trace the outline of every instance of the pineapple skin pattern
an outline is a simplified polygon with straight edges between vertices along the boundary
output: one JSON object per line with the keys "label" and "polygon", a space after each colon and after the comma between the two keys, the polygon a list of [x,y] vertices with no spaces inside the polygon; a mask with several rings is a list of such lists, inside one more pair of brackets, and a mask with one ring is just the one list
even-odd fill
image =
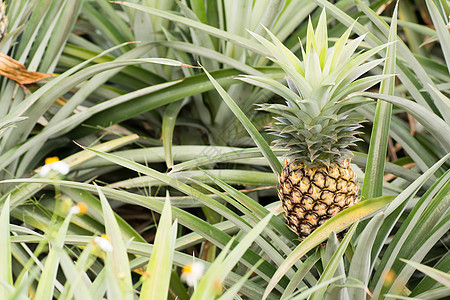
{"label": "pineapple skin pattern", "polygon": [[0,0],[0,42],[6,36],[6,32],[8,23],[8,19],[6,13],[6,3]]}
{"label": "pineapple skin pattern", "polygon": [[285,213],[284,216],[290,229],[298,235],[300,240],[304,239],[313,231],[334,215],[358,202],[358,191],[357,178],[348,161],[342,163],[337,165],[312,168],[306,168],[305,165],[287,161],[279,179],[279,186],[278,193]]}
{"label": "pineapple skin pattern", "polygon": [[304,239],[331,217],[358,202],[358,193],[357,176],[350,166],[350,161],[353,155],[348,148],[360,140],[357,136],[362,120],[360,116],[352,113],[355,108],[372,101],[358,94],[389,77],[386,75],[369,75],[362,78],[358,78],[381,63],[384,59],[375,59],[371,57],[388,45],[384,45],[354,54],[365,37],[361,36],[351,40],[349,39],[353,26],[350,26],[331,48],[328,47],[328,39],[326,14],[324,9],[320,17],[315,31],[310,20],[308,26],[305,49],[301,44],[302,61],[288,49],[267,29],[272,42],[257,34],[252,34],[270,53],[269,58],[283,69],[288,87],[276,80],[259,76],[242,76],[241,80],[269,90],[279,95],[285,100],[285,104],[260,104],[260,109],[268,112],[274,115],[274,121],[267,127],[270,134],[275,135],[274,146],[287,149],[285,165],[279,176],[278,192],[289,228],[297,234],[300,240]]}

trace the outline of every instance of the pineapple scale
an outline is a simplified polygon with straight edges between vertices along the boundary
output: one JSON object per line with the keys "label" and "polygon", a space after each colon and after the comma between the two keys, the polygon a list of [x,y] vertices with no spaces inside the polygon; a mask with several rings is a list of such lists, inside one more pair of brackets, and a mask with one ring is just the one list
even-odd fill
{"label": "pineapple scale", "polygon": [[358,186],[356,182],[356,175],[351,168],[348,161],[327,166],[308,168],[304,164],[293,161],[287,161],[279,179],[279,186],[278,193],[285,213],[284,216],[287,221],[288,226],[298,235],[300,240],[304,239],[327,220],[341,211],[357,203],[358,201]]}

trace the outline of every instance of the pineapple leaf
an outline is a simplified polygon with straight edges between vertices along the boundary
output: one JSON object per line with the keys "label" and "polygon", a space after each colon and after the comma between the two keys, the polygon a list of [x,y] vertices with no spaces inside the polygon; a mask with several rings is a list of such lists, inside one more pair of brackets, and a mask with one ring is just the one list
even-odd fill
{"label": "pineapple leaf", "polygon": [[0,271],[0,280],[3,284],[0,284],[0,293],[6,297],[10,295],[10,291],[8,290],[8,286],[13,286],[13,277],[11,261],[11,254],[10,231],[10,196],[9,194],[6,200],[1,211],[0,218],[0,228],[1,232],[0,239],[0,260],[2,267]]}
{"label": "pineapple leaf", "polygon": [[[397,196],[395,200],[391,202],[385,210],[385,217],[382,226],[378,232],[374,245],[372,248],[372,259],[378,255],[396,222],[404,210],[406,205],[417,192],[422,185],[427,181],[446,160],[450,158],[450,153],[440,160],[405,189]],[[396,257],[395,253],[394,255],[383,256],[383,260],[381,262],[381,267],[378,268],[375,274],[372,278],[370,289],[379,292],[382,288],[384,280],[379,279],[382,275],[383,270],[389,270]],[[403,244],[397,245],[399,244],[390,244],[387,251],[393,251],[395,246],[397,248]]]}
{"label": "pineapple leaf", "polygon": [[120,1],[120,4],[137,10],[175,22],[194,28],[204,31],[210,34],[210,35],[225,39],[237,45],[241,46],[254,52],[263,55],[267,55],[267,53],[262,51],[260,46],[252,40],[248,39],[236,34],[221,30],[212,26],[184,17],[178,15],[170,12],[130,2],[124,2]]}
{"label": "pineapple leaf", "polygon": [[[398,50],[396,55],[401,59],[397,61],[397,67],[398,77],[408,90],[411,95],[416,101],[418,103],[428,110],[432,111],[433,107],[437,107],[441,115],[448,114],[448,104],[443,101],[439,98],[429,96],[433,94],[430,87],[435,87],[435,84],[424,67],[417,59],[409,48],[399,39],[397,46]],[[361,10],[383,34],[387,38],[389,35],[390,28],[388,24],[382,20],[378,14],[372,10],[359,0],[357,0],[356,4]],[[371,33],[369,31],[367,40],[372,47],[381,44],[381,41]],[[360,34],[368,31],[362,25],[358,24],[354,30]],[[424,88],[430,94],[424,94],[419,91]],[[343,12],[334,11],[344,15],[346,19],[350,17]],[[342,21],[345,25],[348,21],[348,20]],[[314,0],[317,1],[324,2],[321,0]]]}
{"label": "pineapple leaf", "polygon": [[[375,117],[369,146],[367,166],[361,193],[361,200],[382,195],[383,181],[385,160],[389,135],[387,128],[390,128],[390,123],[392,112],[392,104],[383,102],[378,102]],[[389,36],[389,40],[392,44],[388,45],[386,56],[386,63],[382,73],[385,75],[394,74],[396,67],[396,44],[394,43],[397,39],[397,18],[398,2],[394,10]],[[394,92],[395,77],[383,79],[380,86],[380,93],[393,96]]]}
{"label": "pineapple leaf", "polygon": [[395,105],[400,107],[409,113],[431,133],[436,139],[446,150],[450,152],[450,139],[447,138],[450,136],[450,126],[442,119],[436,115],[433,114],[432,119],[430,116],[432,112],[415,102],[405,98],[389,95],[380,94],[367,92],[363,92],[361,95],[370,97],[375,99],[377,98],[391,103]]}
{"label": "pineapple leaf", "polygon": [[240,75],[237,79],[254,85],[260,87],[267,89],[283,97],[291,107],[298,107],[298,105],[302,100],[297,93],[296,93],[291,89],[288,88],[284,85],[274,79],[262,77]]}
{"label": "pineapple leaf", "polygon": [[327,27],[326,14],[325,9],[323,9],[320,16],[319,21],[317,25],[315,35],[316,33],[317,43],[317,48],[319,55],[320,66],[322,70],[323,69],[327,61],[328,55],[328,38]]}
{"label": "pineapple leaf", "polygon": [[[166,198],[153,245],[155,246],[147,266],[146,270],[150,276],[146,278],[144,274],[143,278],[143,282],[141,290],[141,294],[139,299],[166,299],[168,296],[169,287],[172,265],[174,248],[177,231],[177,220],[172,224],[171,206],[169,193],[167,192]],[[151,276],[151,274],[158,274],[158,276]]]}
{"label": "pineapple leaf", "polygon": [[[355,50],[351,51],[348,47],[348,45],[346,46],[348,39],[356,21],[355,21],[344,33],[335,44],[331,54],[332,59],[327,61],[328,66],[326,65],[323,70],[330,74],[330,70],[335,70],[338,65],[341,59],[341,55],[345,55],[344,49],[347,53],[351,53],[350,56],[354,51]],[[354,48],[356,49],[361,41],[364,39],[364,36],[359,36],[356,40],[360,42],[355,42],[356,47]]]}
{"label": "pineapple leaf", "polygon": [[[320,251],[316,251],[306,259],[298,269],[295,275],[290,281],[286,289],[283,293],[280,300],[291,299],[292,295],[295,290],[303,279],[307,273],[315,264],[320,258]],[[317,283],[312,284],[315,286],[316,284]]]}
{"label": "pineapple leaf", "polygon": [[322,282],[304,291],[292,298],[290,299],[293,300],[298,300],[309,299],[309,298],[312,294],[325,288],[336,281],[341,279],[343,278],[338,276],[328,280]]}
{"label": "pineapple leaf", "polygon": [[450,288],[450,274],[446,273],[428,266],[412,261],[400,258],[400,260],[410,265],[416,269],[424,273],[442,284],[449,288]]}
{"label": "pineapple leaf", "polygon": [[100,199],[105,223],[106,235],[111,238],[111,242],[113,249],[113,251],[107,253],[106,258],[107,264],[111,267],[114,278],[112,281],[118,284],[120,288],[120,297],[123,299],[133,299],[132,295],[128,289],[132,284],[129,262],[127,255],[127,248],[119,225],[116,219],[115,213],[113,211],[101,189],[95,184],[94,184]]}
{"label": "pineapple leaf", "polygon": [[176,121],[177,116],[181,109],[184,105],[187,99],[183,100],[185,101],[180,101],[169,104],[164,112],[162,123],[162,135],[161,133],[163,144],[166,164],[169,169],[173,167],[174,164],[173,159],[172,149],[173,143],[173,133]]}
{"label": "pineapple leaf", "polygon": [[[384,217],[382,212],[371,219],[358,238],[354,254],[351,261],[349,270],[348,275],[349,278],[354,278],[361,281],[366,286],[368,286],[371,267],[371,249],[376,237],[373,233],[378,231],[382,223]],[[365,299],[366,295],[366,291],[358,288],[349,288],[349,293],[350,299]]]}
{"label": "pineapple leaf", "polygon": [[269,162],[271,166],[272,170],[275,174],[281,174],[282,166],[280,162],[261,135],[250,121],[245,115],[239,107],[228,94],[212,76],[204,69],[203,69],[212,83],[223,99],[236,116],[252,138],[259,148],[264,156]]}
{"label": "pineapple leaf", "polygon": [[281,42],[275,35],[266,28],[264,26],[264,28],[272,40],[276,48],[276,52],[279,56],[276,58],[281,61],[282,61],[288,65],[292,65],[295,69],[298,72],[302,75],[304,74],[303,65],[301,61],[285,46]]}
{"label": "pineapple leaf", "polygon": [[[358,104],[365,102],[371,102],[367,99],[352,99],[356,103],[351,103],[350,98],[343,101],[336,103],[338,101],[357,91],[365,91],[378,83],[383,80],[393,76],[394,75],[373,75],[375,76],[370,76],[359,79],[352,82],[347,86],[342,88],[337,94],[332,96],[331,100],[327,107],[329,106],[331,110],[332,109],[348,104]],[[325,111],[324,114],[328,114]]]}
{"label": "pineapple leaf", "polygon": [[259,109],[274,113],[285,118],[289,119],[293,125],[302,128],[304,123],[309,123],[311,119],[311,117],[306,113],[298,109],[291,107],[283,105],[277,104],[267,104],[265,105],[261,105]]}
{"label": "pineapple leaf", "polygon": [[338,232],[354,222],[363,218],[375,212],[391,202],[396,196],[384,196],[382,197],[375,198],[358,203],[342,211],[328,220],[314,231],[300,243],[278,268],[276,272],[272,277],[264,293],[263,300],[267,297],[279,281],[290,268],[309,251],[322,242],[328,237],[331,231]]}
{"label": "pineapple leaf", "polygon": [[429,0],[425,0],[427,6],[434,25],[435,25],[436,31],[440,42],[442,46],[442,49],[447,66],[447,68],[450,72],[450,36],[448,30],[448,23],[446,24],[441,15],[435,2]]}
{"label": "pineapple leaf", "polygon": [[[342,241],[340,242],[338,247],[334,250],[332,247],[332,256],[325,268],[318,281],[318,284],[331,279],[335,274],[338,275],[345,276],[345,272],[343,269],[344,267],[342,262],[342,258],[352,238],[356,231],[357,226],[360,221],[356,221],[349,230]],[[312,300],[317,300],[322,299],[326,291],[326,288],[323,288],[313,294],[310,298]],[[331,233],[332,239],[329,238],[328,242],[334,242],[337,244],[338,243],[336,235],[334,232]],[[326,253],[328,249],[326,249],[325,248]],[[345,280],[345,277],[341,279]],[[328,248],[328,243],[327,244],[327,248]]]}
{"label": "pineapple leaf", "polygon": [[[309,95],[313,89],[310,84],[305,78],[305,73],[302,69],[300,64],[297,58],[297,62],[293,65],[290,59],[285,59],[286,54],[284,52],[289,50],[284,47],[281,49],[266,39],[255,33],[251,33],[258,41],[270,51],[275,58],[276,59],[271,59],[281,66],[293,81],[298,90],[302,91],[303,95]],[[281,43],[276,37],[272,35],[274,41],[277,45],[281,45]],[[291,52],[288,57],[294,56]]]}

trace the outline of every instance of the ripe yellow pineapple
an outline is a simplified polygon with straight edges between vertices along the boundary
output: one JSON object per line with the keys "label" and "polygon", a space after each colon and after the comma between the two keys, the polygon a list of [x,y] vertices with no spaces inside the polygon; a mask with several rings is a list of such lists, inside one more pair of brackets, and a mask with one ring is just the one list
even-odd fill
{"label": "ripe yellow pineapple", "polygon": [[278,192],[285,213],[285,217],[290,228],[302,239],[306,238],[312,231],[322,224],[328,219],[342,210],[358,202],[357,191],[358,193],[358,186],[356,182],[356,175],[352,170],[348,161],[345,161],[328,166],[314,167],[307,168],[305,164],[299,163],[294,161],[287,162],[279,179],[280,184]]}
{"label": "ripe yellow pineapple", "polygon": [[329,49],[325,10],[323,11],[315,32],[309,22],[305,49],[301,47],[303,59],[302,62],[272,34],[268,32],[272,42],[256,34],[252,34],[271,54],[270,58],[284,70],[289,88],[277,81],[269,78],[253,76],[243,76],[242,80],[270,90],[280,95],[286,100],[286,104],[261,104],[260,109],[273,113],[275,121],[269,128],[270,133],[278,136],[274,145],[288,149],[285,165],[279,178],[278,194],[283,206],[288,225],[302,240],[329,218],[346,208],[358,202],[358,186],[356,180],[356,175],[350,166],[351,153],[347,148],[359,140],[356,136],[361,120],[351,116],[352,109],[370,100],[351,97],[352,93],[365,90],[387,77],[382,75],[369,76],[359,79],[357,78],[380,63],[381,59],[364,62],[387,45],[381,46],[359,54],[353,54],[365,36],[348,41],[352,28],[351,26],[333,46]]}

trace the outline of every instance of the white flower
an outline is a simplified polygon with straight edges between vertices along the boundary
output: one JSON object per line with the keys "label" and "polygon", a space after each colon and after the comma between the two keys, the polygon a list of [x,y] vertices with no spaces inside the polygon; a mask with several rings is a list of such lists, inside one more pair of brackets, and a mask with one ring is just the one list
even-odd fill
{"label": "white flower", "polygon": [[104,252],[111,252],[113,249],[113,247],[108,236],[104,234],[100,235],[102,236],[98,236],[94,238],[94,244],[98,245]]}
{"label": "white flower", "polygon": [[59,173],[64,175],[68,174],[70,170],[70,166],[65,162],[64,161],[60,161],[58,157],[54,156],[56,157],[50,157],[45,159],[45,165],[40,169],[39,173],[41,177],[45,177],[53,170],[58,172]]}
{"label": "white flower", "polygon": [[70,170],[70,167],[66,162],[62,161],[58,161],[56,162],[55,162],[51,165],[53,170],[54,170],[64,175],[68,174]]}
{"label": "white flower", "polygon": [[182,270],[181,279],[182,281],[186,282],[187,285],[192,286],[196,286],[197,282],[203,277],[205,267],[203,263],[199,261],[189,264],[184,266]]}
{"label": "white flower", "polygon": [[80,207],[79,207],[75,205],[76,206],[72,206],[70,210],[70,213],[75,215],[80,213],[81,211]]}
{"label": "white flower", "polygon": [[82,202],[81,202],[77,204],[73,206],[72,206],[69,213],[74,214],[83,214],[87,212],[88,207],[87,207],[86,203]]}
{"label": "white flower", "polygon": [[41,177],[45,177],[50,173],[51,169],[52,169],[50,164],[47,164],[43,166],[39,172],[39,174]]}

